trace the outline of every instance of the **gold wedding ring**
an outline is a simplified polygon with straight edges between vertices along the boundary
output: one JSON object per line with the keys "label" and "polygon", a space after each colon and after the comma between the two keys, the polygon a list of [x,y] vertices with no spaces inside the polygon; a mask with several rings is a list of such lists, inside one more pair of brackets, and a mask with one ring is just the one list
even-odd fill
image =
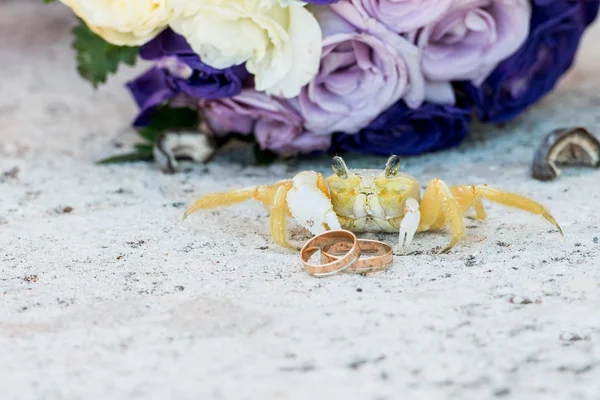
{"label": "gold wedding ring", "polygon": [[[368,257],[360,258],[344,272],[353,273],[370,273],[382,271],[388,268],[391,264],[393,260],[393,250],[391,246],[383,242],[372,240],[359,239],[358,244],[361,255],[368,255]],[[344,256],[351,248],[348,242],[338,242],[321,247],[321,263],[330,263],[335,261]]]}
{"label": "gold wedding ring", "polygon": [[[332,231],[327,231],[312,238],[303,246],[300,253],[303,266],[306,271],[310,274],[317,277],[322,277],[334,275],[343,271],[353,266],[359,260],[360,254],[357,237],[351,232],[346,230],[334,230]],[[321,250],[325,247],[329,247],[340,244],[344,244],[347,250],[344,255],[337,256],[320,265],[313,264],[309,264],[308,261],[314,253]]]}
{"label": "gold wedding ring", "polygon": [[[370,273],[382,271],[388,268],[393,263],[393,250],[391,246],[383,242],[374,240],[359,239],[351,232],[347,230],[327,231],[312,238],[301,248],[301,258],[304,269],[311,275],[318,277],[331,276],[342,272],[355,273]],[[311,264],[307,262],[319,250],[321,254],[321,265]],[[361,255],[367,256],[361,259]]]}

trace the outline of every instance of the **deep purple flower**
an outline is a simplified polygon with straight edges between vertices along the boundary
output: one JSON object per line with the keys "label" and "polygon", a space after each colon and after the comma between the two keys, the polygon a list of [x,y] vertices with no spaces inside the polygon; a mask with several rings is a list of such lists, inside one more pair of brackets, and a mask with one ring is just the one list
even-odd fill
{"label": "deep purple flower", "polygon": [[330,152],[351,152],[382,155],[388,156],[394,154],[402,156],[415,155],[449,148],[460,144],[467,135],[471,115],[468,106],[454,106],[425,103],[418,109],[411,109],[403,102],[398,102],[375,119],[368,127],[353,135],[340,133],[333,136]]}
{"label": "deep purple flower", "polygon": [[513,118],[553,89],[559,79],[572,65],[582,35],[587,27],[597,16],[600,0],[561,1],[557,0],[533,0],[532,20],[530,26],[530,35],[525,44],[512,56],[500,64],[485,82],[479,88],[467,82],[458,84],[457,88],[471,98],[480,119],[486,122],[505,122]]}
{"label": "deep purple flower", "polygon": [[227,98],[234,96],[240,93],[244,81],[249,75],[243,65],[233,67],[222,70],[213,68],[203,63],[198,55],[194,53],[185,39],[168,28],[155,38],[141,48],[140,55],[143,59],[155,61],[157,65],[138,78],[126,83],[141,110],[134,123],[135,126],[146,126],[150,121],[152,113],[157,106],[182,94],[194,99],[204,99]]}
{"label": "deep purple flower", "polygon": [[135,120],[133,125],[137,127],[146,126],[151,123],[153,113],[156,108],[165,102],[174,98],[179,94],[179,90],[173,83],[165,71],[159,68],[152,68],[139,77],[127,83],[127,86],[135,100],[140,110]]}

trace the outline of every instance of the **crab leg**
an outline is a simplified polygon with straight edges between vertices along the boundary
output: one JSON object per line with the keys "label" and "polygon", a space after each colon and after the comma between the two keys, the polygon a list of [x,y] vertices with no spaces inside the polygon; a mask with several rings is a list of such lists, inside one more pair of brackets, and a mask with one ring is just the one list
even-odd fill
{"label": "crab leg", "polygon": [[473,205],[477,213],[478,203],[481,203],[481,196],[487,199],[506,206],[515,208],[535,214],[543,216],[548,221],[556,227],[562,235],[562,230],[556,220],[544,206],[526,197],[519,195],[503,191],[487,185],[468,185],[464,186],[457,186],[452,188],[452,193],[463,210],[467,210]]}
{"label": "crab leg", "polygon": [[294,246],[287,241],[287,231],[286,220],[289,211],[286,202],[286,197],[290,189],[289,187],[284,186],[280,186],[277,190],[274,197],[270,218],[270,228],[273,239],[276,243],[291,250],[300,250],[295,246]]}
{"label": "crab leg", "polygon": [[447,253],[461,239],[464,234],[464,227],[461,208],[453,196],[451,190],[444,182],[439,179],[433,179],[429,184],[424,194],[421,204],[421,212],[422,216],[420,222],[419,231],[435,230],[443,227],[449,223],[453,237],[447,246],[437,254]]}
{"label": "crab leg", "polygon": [[259,186],[206,195],[198,199],[189,207],[184,215],[184,219],[193,213],[202,209],[206,209],[233,205],[253,198],[262,203],[268,208],[270,208],[270,230],[274,241],[278,244],[289,249],[298,250],[296,246],[291,245],[287,240],[286,223],[286,218],[290,214],[287,206],[286,199],[287,194],[292,187],[292,180],[284,180],[268,186]]}
{"label": "crab leg", "polygon": [[451,188],[451,190],[453,196],[458,203],[464,216],[472,207],[475,211],[475,219],[483,220],[488,218],[487,217],[480,195],[470,186],[455,186]]}
{"label": "crab leg", "polygon": [[183,219],[187,218],[191,214],[200,210],[221,207],[225,207],[237,204],[252,198],[262,203],[267,207],[271,207],[274,201],[274,198],[278,188],[282,186],[291,187],[291,180],[282,180],[271,185],[265,186],[257,186],[238,189],[227,192],[222,192],[205,195],[197,199],[185,212]]}
{"label": "crab leg", "polygon": [[[475,216],[474,218],[479,220],[483,220],[487,219],[487,216],[483,203],[480,198],[476,198],[473,203],[473,207],[475,211]],[[460,201],[459,204],[460,206]]]}
{"label": "crab leg", "polygon": [[222,206],[229,206],[248,200],[256,196],[257,188],[255,187],[251,187],[230,191],[206,195],[196,200],[185,212],[183,219],[187,218],[191,214],[202,209],[207,209]]}

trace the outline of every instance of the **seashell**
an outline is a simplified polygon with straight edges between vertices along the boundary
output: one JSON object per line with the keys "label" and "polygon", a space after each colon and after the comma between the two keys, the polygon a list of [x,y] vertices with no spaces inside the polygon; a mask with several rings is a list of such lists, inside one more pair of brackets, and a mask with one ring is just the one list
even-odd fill
{"label": "seashell", "polygon": [[198,163],[205,163],[211,159],[214,155],[216,150],[216,145],[213,137],[205,133],[196,131],[166,131],[157,136],[153,149],[154,158],[162,172],[171,174],[179,171],[180,167],[180,161],[187,160]]}
{"label": "seashell", "polygon": [[587,166],[596,168],[600,167],[600,140],[585,128],[581,127],[556,129],[547,135],[535,154],[532,166],[532,177],[538,180],[545,181],[553,180],[561,174],[560,166]]}

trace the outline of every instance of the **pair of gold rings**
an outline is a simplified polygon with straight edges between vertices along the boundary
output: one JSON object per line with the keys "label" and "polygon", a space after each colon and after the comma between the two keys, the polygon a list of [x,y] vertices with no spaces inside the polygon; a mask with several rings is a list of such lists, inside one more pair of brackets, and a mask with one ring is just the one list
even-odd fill
{"label": "pair of gold rings", "polygon": [[[357,239],[354,233],[346,230],[335,230],[325,232],[312,238],[302,247],[300,255],[304,269],[311,275],[318,277],[331,276],[342,272],[353,273],[372,273],[384,270],[393,262],[393,251],[391,246],[385,243],[373,240]],[[309,260],[317,251],[321,252],[321,265],[309,264]],[[361,259],[361,255],[369,256]]]}

